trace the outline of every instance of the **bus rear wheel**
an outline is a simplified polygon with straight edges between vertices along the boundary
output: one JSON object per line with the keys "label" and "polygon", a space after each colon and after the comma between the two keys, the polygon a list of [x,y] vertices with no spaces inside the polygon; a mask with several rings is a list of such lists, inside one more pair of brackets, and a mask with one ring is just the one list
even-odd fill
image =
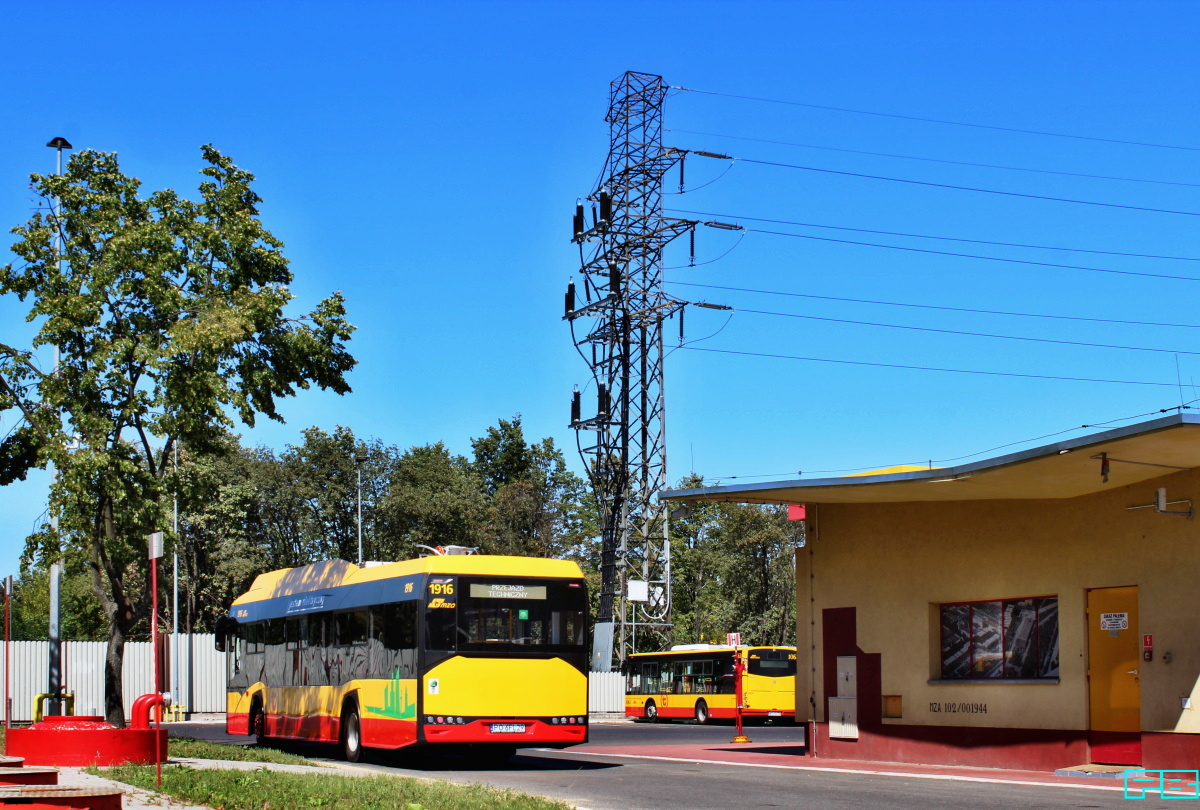
{"label": "bus rear wheel", "polygon": [[349,762],[358,762],[362,757],[361,725],[357,706],[352,705],[346,709],[343,715],[341,726],[341,746],[344,759]]}
{"label": "bus rear wheel", "polygon": [[648,722],[657,722],[658,718],[658,712],[656,704],[654,700],[648,700],[644,706],[644,719]]}
{"label": "bus rear wheel", "polygon": [[694,718],[696,723],[702,725],[707,723],[710,717],[708,707],[705,700],[701,699],[696,703],[694,711]]}

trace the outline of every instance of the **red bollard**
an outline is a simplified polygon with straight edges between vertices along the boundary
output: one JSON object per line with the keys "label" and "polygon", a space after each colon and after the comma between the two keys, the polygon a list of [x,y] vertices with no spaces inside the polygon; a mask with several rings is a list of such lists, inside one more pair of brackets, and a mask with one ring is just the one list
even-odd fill
{"label": "red bollard", "polygon": [[741,650],[735,650],[735,712],[736,736],[730,743],[748,743],[753,742],[743,733],[743,677],[746,667]]}

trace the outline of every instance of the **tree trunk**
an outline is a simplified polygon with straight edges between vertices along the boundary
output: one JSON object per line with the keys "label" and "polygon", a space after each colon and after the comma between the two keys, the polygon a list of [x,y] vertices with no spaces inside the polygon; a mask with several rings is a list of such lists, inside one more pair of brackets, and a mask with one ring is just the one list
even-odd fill
{"label": "tree trunk", "polygon": [[106,654],[104,677],[105,703],[105,720],[118,728],[126,726],[123,703],[123,661],[126,635],[119,621],[112,621],[110,625],[110,632]]}

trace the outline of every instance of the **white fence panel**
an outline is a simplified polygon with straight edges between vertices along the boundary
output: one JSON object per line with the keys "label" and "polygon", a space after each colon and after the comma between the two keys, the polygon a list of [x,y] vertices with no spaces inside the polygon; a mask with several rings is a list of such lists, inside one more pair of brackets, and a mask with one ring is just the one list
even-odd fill
{"label": "white fence panel", "polygon": [[589,712],[617,712],[624,713],[625,707],[624,695],[625,677],[619,672],[590,672],[589,677]]}
{"label": "white fence panel", "polygon": [[[212,634],[178,634],[178,678],[179,694],[176,700],[190,713],[225,712],[224,655],[215,651]],[[82,715],[104,715],[104,671],[107,642],[63,642],[63,687],[75,695],[75,713]],[[34,696],[48,691],[49,642],[45,641],[11,641],[10,693],[13,722],[32,721]],[[150,642],[129,642],[125,645],[122,697],[127,720],[133,701],[139,696],[153,691],[152,651]],[[171,636],[164,636],[174,655],[176,644]],[[4,650],[0,645],[0,667],[4,666]],[[164,689],[170,690],[173,684],[164,684]]]}
{"label": "white fence panel", "polygon": [[[215,651],[213,634],[182,634],[163,637],[178,665],[176,683],[163,684],[187,713],[223,713],[226,709],[225,668],[224,654]],[[104,715],[104,668],[107,646],[106,642],[63,642],[64,687],[75,694],[75,714]],[[13,722],[32,721],[34,697],[48,690],[49,643],[45,641],[11,642],[11,701]],[[123,678],[123,699],[127,720],[133,701],[139,696],[153,691],[150,642],[128,642],[125,647]],[[593,673],[589,674],[589,711],[624,713],[624,677],[619,673]],[[0,645],[0,668],[4,662],[4,650]]]}

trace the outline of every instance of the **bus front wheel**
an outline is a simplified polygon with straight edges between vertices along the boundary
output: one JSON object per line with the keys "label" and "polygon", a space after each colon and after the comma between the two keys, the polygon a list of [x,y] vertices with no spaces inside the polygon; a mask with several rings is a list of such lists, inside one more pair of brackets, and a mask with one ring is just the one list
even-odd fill
{"label": "bus front wheel", "polygon": [[705,700],[701,699],[696,703],[694,713],[695,723],[702,725],[707,723],[710,717],[708,707]]}
{"label": "bus front wheel", "polygon": [[341,732],[342,752],[345,760],[349,762],[358,762],[362,756],[361,725],[357,706],[351,704],[343,714]]}
{"label": "bus front wheel", "polygon": [[648,700],[644,706],[644,719],[648,722],[657,722],[658,718],[658,712],[656,704],[654,700]]}
{"label": "bus front wheel", "polygon": [[253,702],[250,714],[250,733],[255,736],[256,744],[261,747],[267,743],[268,739],[266,734],[265,715],[263,709],[261,700],[257,698]]}

